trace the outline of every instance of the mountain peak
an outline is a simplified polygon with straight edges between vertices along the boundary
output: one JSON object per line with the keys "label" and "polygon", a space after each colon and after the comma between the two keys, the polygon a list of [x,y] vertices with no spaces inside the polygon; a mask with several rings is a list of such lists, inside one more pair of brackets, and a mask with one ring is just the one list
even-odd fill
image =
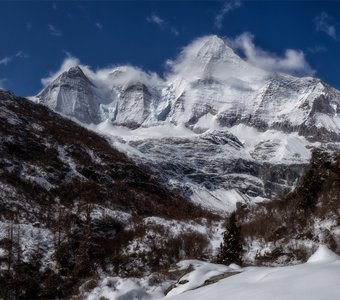
{"label": "mountain peak", "polygon": [[241,59],[234,51],[234,50],[227,45],[224,40],[216,35],[210,35],[212,36],[207,36],[203,38],[202,38],[200,47],[198,48],[197,57],[207,62],[214,61],[218,61],[216,60],[222,61],[233,60],[237,59],[237,60]]}
{"label": "mountain peak", "polygon": [[224,49],[222,50],[228,49],[232,51],[233,51],[225,42],[222,38],[216,35],[210,35],[202,38],[203,46],[205,47],[209,47],[210,50],[217,50]]}
{"label": "mountain peak", "polygon": [[37,97],[38,102],[45,105],[54,110],[62,112],[67,115],[74,117],[84,123],[99,123],[98,111],[99,107],[98,100],[101,97],[97,94],[95,94],[95,86],[91,81],[84,73],[80,66],[74,66],[65,71],[56,78],[56,79],[43,89]]}
{"label": "mountain peak", "polygon": [[210,35],[202,38],[203,43],[208,45],[213,46],[217,48],[225,46],[225,43],[223,39],[216,35]]}
{"label": "mountain peak", "polygon": [[224,40],[216,35],[208,35],[194,41],[186,47],[183,50],[177,60],[171,62],[172,72],[175,76],[179,75],[189,81],[193,81],[199,79],[209,78],[214,77],[223,80],[230,77],[236,77],[242,80],[250,74],[258,78],[263,76],[265,72],[251,65],[244,60],[229,47]]}
{"label": "mountain peak", "polygon": [[62,80],[62,81],[71,79],[73,80],[78,79],[84,80],[88,83],[92,85],[93,85],[92,83],[84,73],[80,66],[78,65],[73,67],[72,67],[66,71],[61,74],[57,79],[58,80]]}
{"label": "mountain peak", "polygon": [[73,73],[78,73],[83,74],[83,72],[80,66],[78,65],[73,67],[72,67],[66,72]]}

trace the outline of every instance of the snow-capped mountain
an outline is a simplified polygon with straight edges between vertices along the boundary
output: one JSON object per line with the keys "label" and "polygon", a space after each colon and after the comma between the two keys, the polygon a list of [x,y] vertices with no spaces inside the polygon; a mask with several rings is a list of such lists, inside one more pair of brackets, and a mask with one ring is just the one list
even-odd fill
{"label": "snow-capped mountain", "polygon": [[254,66],[243,59],[218,36],[206,36],[195,41],[184,49],[176,60],[168,62],[171,71],[163,78],[132,67],[118,67],[106,72],[105,76],[93,72],[87,68],[77,67],[63,73],[36,96],[37,101],[46,105],[65,115],[74,117],[94,129],[113,137],[113,143],[136,160],[151,166],[169,186],[179,189],[181,193],[210,208],[221,210],[232,210],[239,201],[261,201],[290,189],[310,157],[310,147],[335,143],[340,140],[340,92],[324,83],[320,79],[309,77],[296,77],[281,73],[271,73]]}
{"label": "snow-capped mountain", "polygon": [[[136,128],[142,125],[150,114],[152,102],[157,96],[157,91],[153,90],[143,82],[148,80],[146,75],[144,81],[142,77],[129,79],[131,76],[136,75],[134,69],[127,67],[119,67],[110,72],[105,80],[91,79],[87,77],[79,66],[76,66],[63,73],[59,76],[40,93],[36,98],[41,103],[65,115],[73,117],[86,124],[94,123],[96,124],[108,119],[112,122],[112,124],[125,126],[131,128]],[[106,84],[108,80],[111,84]]]}

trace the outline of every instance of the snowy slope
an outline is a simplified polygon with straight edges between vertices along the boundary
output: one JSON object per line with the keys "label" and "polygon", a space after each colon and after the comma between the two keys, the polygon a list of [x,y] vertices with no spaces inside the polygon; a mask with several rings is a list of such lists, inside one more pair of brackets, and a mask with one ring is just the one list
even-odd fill
{"label": "snowy slope", "polygon": [[[340,298],[339,284],[340,280],[340,257],[321,244],[318,250],[311,256],[307,263],[288,267],[249,267],[241,268],[234,264],[227,266],[209,263],[196,260],[185,260],[177,263],[177,270],[189,270],[185,275],[179,278],[164,297],[164,292],[172,281],[163,281],[154,286],[150,285],[150,277],[138,279],[134,278],[105,277],[96,288],[89,292],[83,294],[84,299],[95,300],[104,297],[109,300],[130,299],[157,300],[161,299],[188,300],[232,299],[237,300],[271,300],[275,299],[280,300],[336,300]],[[209,279],[212,284],[204,286]],[[220,275],[220,281],[217,280]]]}
{"label": "snowy slope", "polygon": [[274,299],[279,300],[295,299],[302,300],[335,300],[340,298],[340,291],[339,287],[340,277],[340,257],[329,250],[325,250],[322,245],[321,247],[306,264],[287,267],[267,268],[252,267],[244,269],[242,273],[220,281],[212,285],[187,292],[171,297],[167,297],[164,299],[183,300],[197,300],[220,299],[247,300],[251,299],[256,300],[270,300]]}

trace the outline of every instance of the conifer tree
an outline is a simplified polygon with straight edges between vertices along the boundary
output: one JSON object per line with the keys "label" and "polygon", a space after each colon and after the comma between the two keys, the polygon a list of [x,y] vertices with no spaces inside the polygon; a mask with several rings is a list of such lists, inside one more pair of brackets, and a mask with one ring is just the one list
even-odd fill
{"label": "conifer tree", "polygon": [[223,235],[223,240],[220,247],[220,251],[217,258],[218,263],[224,264],[228,265],[232,263],[241,264],[242,247],[241,242],[240,229],[236,223],[236,215],[234,211],[229,218],[229,222]]}

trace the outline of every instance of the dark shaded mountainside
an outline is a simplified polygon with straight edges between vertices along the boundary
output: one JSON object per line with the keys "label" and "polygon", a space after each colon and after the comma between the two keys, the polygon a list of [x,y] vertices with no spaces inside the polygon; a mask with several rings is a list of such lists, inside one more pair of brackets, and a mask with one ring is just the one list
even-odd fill
{"label": "dark shaded mountainside", "polygon": [[[41,212],[51,213],[50,205],[57,203],[63,205],[73,204],[77,201],[90,201],[94,204],[107,205],[112,208],[119,209],[142,216],[155,215],[177,219],[201,217],[204,211],[200,209],[159,185],[155,179],[149,174],[148,170],[138,166],[124,155],[111,147],[106,140],[41,105],[35,104],[23,98],[19,98],[10,93],[0,92],[0,98],[1,168],[0,178],[2,189],[5,193],[1,194],[3,217],[16,210],[29,221],[42,221]],[[46,215],[45,223],[49,220],[50,216]]]}
{"label": "dark shaded mountainside", "polygon": [[323,151],[319,149],[313,151],[310,163],[293,191],[269,202],[251,206],[240,206],[237,211],[238,223],[241,229],[242,241],[245,251],[244,262],[270,265],[274,263],[282,264],[304,262],[315,250],[319,244],[324,244],[340,255],[340,151]]}
{"label": "dark shaded mountainside", "polygon": [[[208,244],[206,237],[193,233],[176,237],[166,234],[165,228],[154,226],[154,233],[150,238],[156,244],[155,236],[160,236],[157,257],[144,253],[137,257],[128,253],[126,249],[129,243],[135,239],[145,240],[147,245],[151,247],[146,237],[147,231],[142,219],[151,216],[179,222],[198,219],[213,220],[216,216],[189,202],[160,185],[147,169],[136,165],[123,154],[112,148],[106,140],[43,106],[16,96],[9,92],[0,91],[0,265],[1,269],[0,284],[0,299],[48,299],[57,297],[66,298],[73,293],[78,294],[77,288],[84,278],[90,278],[98,267],[113,274],[137,276],[147,268],[159,268],[175,259],[180,250],[179,240],[187,241],[184,257],[204,254],[193,253],[200,244],[203,248]],[[174,245],[177,240],[177,249]]]}

